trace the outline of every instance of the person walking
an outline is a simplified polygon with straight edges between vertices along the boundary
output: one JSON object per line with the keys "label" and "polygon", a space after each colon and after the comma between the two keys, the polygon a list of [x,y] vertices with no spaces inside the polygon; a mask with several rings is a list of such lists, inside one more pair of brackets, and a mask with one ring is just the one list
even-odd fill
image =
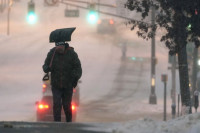
{"label": "person walking", "polygon": [[67,28],[63,29],[58,29],[50,33],[50,42],[55,42],[55,47],[51,49],[48,53],[43,66],[43,70],[46,74],[47,73],[51,72],[51,82],[53,98],[53,111],[54,121],[59,122],[61,121],[61,114],[62,106],[65,112],[66,122],[71,122],[72,120],[72,113],[71,104],[73,92],[73,87],[74,89],[77,85],[78,81],[81,77],[82,75],[82,70],[81,63],[76,52],[75,53],[74,48],[69,46],[68,41],[71,41],[71,35],[75,28]]}

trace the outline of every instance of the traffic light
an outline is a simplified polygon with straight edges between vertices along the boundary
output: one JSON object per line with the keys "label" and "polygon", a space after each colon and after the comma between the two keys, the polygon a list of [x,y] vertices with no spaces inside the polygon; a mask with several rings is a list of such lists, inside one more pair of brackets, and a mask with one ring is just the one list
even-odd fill
{"label": "traffic light", "polygon": [[190,24],[187,26],[187,30],[190,31],[191,31],[192,25]]}
{"label": "traffic light", "polygon": [[93,24],[97,22],[98,18],[98,13],[95,11],[89,11],[87,18],[89,22],[89,23]]}
{"label": "traffic light", "polygon": [[89,12],[87,16],[87,21],[88,19],[89,23],[93,24],[97,22],[98,18],[98,14],[95,9],[95,4],[93,3],[91,4],[90,4],[88,8],[89,8]]}
{"label": "traffic light", "polygon": [[199,9],[195,9],[194,11],[193,9],[191,16],[190,17],[190,21],[187,27],[188,32],[189,31],[196,32],[198,33],[200,29],[199,27],[200,19],[200,15],[199,11],[200,11]]}
{"label": "traffic light", "polygon": [[35,3],[31,0],[28,4],[28,10],[27,19],[28,23],[32,24],[36,23],[37,19],[37,17],[35,13]]}

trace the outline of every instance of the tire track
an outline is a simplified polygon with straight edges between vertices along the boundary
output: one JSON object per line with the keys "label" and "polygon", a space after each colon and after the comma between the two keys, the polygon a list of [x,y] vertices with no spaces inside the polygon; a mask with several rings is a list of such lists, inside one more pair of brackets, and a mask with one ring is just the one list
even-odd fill
{"label": "tire track", "polygon": [[[142,85],[143,84],[142,79],[144,75],[143,74],[148,70],[145,70],[146,63],[148,63],[149,62],[144,62],[125,60],[127,61],[122,61],[116,77],[114,80],[114,83],[112,88],[110,92],[106,95],[102,97],[101,97],[97,100],[92,101],[88,103],[85,103],[81,104],[79,112],[79,120],[84,119],[86,119],[90,121],[96,121],[100,120],[105,121],[117,121],[120,119],[124,119],[129,117],[125,114],[123,114],[123,110],[125,109],[127,105],[133,102],[133,98],[137,93],[137,92],[141,91]],[[89,116],[90,117],[85,117],[85,116]]]}

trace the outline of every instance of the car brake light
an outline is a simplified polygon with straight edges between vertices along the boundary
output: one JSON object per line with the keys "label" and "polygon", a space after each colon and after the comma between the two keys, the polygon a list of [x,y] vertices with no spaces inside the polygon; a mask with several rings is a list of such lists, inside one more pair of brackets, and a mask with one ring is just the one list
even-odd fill
{"label": "car brake light", "polygon": [[42,85],[43,89],[42,91],[45,92],[47,87],[47,86],[48,85],[44,84]]}
{"label": "car brake light", "polygon": [[74,111],[76,109],[75,105],[72,105],[72,111]]}
{"label": "car brake light", "polygon": [[49,107],[49,105],[39,104],[38,107],[40,109],[48,109]]}
{"label": "car brake light", "polygon": [[115,23],[114,22],[111,18],[110,21],[109,21],[111,25]]}
{"label": "car brake light", "polygon": [[42,85],[44,90],[44,88],[47,88],[47,85],[45,84]]}

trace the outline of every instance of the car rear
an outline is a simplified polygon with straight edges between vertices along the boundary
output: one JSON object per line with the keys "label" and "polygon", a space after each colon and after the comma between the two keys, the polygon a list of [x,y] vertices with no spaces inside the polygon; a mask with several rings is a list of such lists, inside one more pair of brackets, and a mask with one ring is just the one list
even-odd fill
{"label": "car rear", "polygon": [[115,33],[116,32],[115,23],[113,19],[100,19],[99,21],[98,19],[97,26],[97,32],[100,33],[104,34],[109,33]]}
{"label": "car rear", "polygon": [[[40,100],[42,101],[36,102],[37,112],[36,110],[37,121],[54,121],[53,116],[53,100],[52,96],[42,96],[44,97]],[[72,121],[73,123],[76,119],[77,106],[72,102],[71,106],[72,112]],[[65,114],[63,109],[62,108],[61,115],[61,121],[65,122],[63,121],[65,121]]]}
{"label": "car rear", "polygon": [[[36,102],[36,113],[37,121],[54,121],[53,116],[53,98],[51,89],[50,78],[47,80],[43,81],[42,90],[42,96],[41,100]],[[74,122],[76,119],[77,108],[79,104],[79,88],[77,84],[77,87],[73,89],[73,93],[71,106],[72,110],[72,121]],[[63,109],[62,108],[61,117],[61,121],[65,121],[65,114]]]}

